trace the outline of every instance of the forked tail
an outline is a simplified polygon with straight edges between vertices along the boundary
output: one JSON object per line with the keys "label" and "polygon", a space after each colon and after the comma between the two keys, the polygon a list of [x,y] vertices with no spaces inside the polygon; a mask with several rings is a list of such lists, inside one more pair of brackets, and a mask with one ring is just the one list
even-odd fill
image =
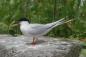
{"label": "forked tail", "polygon": [[51,29],[57,26],[61,25],[65,23],[67,23],[73,20],[74,19],[68,20],[66,22],[65,18],[63,18],[61,19],[51,23],[47,24],[49,27]]}

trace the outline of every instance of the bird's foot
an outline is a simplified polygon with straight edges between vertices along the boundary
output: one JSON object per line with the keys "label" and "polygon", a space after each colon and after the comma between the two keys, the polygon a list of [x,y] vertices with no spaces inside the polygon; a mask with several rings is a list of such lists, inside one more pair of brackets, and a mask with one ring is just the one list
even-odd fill
{"label": "bird's foot", "polygon": [[35,45],[36,45],[36,42],[33,42],[30,44]]}

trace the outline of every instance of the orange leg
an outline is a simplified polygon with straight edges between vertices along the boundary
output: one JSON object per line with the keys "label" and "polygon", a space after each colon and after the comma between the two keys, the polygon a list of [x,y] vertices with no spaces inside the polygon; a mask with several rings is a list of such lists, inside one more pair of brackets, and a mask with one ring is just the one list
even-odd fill
{"label": "orange leg", "polygon": [[32,44],[35,45],[36,43],[36,38],[34,36],[33,39]]}

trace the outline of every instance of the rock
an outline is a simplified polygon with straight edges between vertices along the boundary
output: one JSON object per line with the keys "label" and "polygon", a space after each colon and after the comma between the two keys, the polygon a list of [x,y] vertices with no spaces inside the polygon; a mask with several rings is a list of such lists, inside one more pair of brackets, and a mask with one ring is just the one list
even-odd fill
{"label": "rock", "polygon": [[57,39],[48,37],[39,37],[39,39],[36,45],[32,45],[31,42],[32,41],[32,37],[27,37],[29,38],[22,36],[14,37],[10,36],[6,35],[8,36],[4,35],[5,36],[1,35],[0,36],[0,57],[79,57],[79,54],[81,50],[81,48],[79,44],[79,42],[75,41],[65,40],[61,39]]}

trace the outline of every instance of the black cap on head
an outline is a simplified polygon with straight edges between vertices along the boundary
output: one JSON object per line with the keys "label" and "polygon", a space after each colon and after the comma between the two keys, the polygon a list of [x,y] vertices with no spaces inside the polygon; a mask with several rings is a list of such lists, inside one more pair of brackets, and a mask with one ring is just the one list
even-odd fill
{"label": "black cap on head", "polygon": [[28,21],[30,24],[30,20],[24,17],[22,18],[21,18],[18,20],[19,22],[24,21]]}

